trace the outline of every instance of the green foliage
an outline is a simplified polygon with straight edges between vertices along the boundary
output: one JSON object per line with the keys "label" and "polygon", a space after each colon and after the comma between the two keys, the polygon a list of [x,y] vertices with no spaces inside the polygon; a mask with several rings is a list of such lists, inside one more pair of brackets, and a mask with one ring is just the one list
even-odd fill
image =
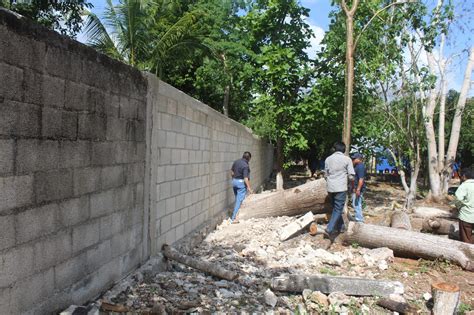
{"label": "green foliage", "polygon": [[82,16],[85,10],[93,7],[91,3],[84,0],[65,0],[61,1],[41,0],[32,0],[28,1],[14,0],[0,0],[0,5],[20,14],[40,24],[52,29],[56,30],[65,35],[73,37],[80,32],[83,24]]}
{"label": "green foliage", "polygon": [[464,303],[460,303],[458,310],[459,314],[463,315],[464,314],[469,311],[470,311],[474,310],[474,307],[471,305]]}

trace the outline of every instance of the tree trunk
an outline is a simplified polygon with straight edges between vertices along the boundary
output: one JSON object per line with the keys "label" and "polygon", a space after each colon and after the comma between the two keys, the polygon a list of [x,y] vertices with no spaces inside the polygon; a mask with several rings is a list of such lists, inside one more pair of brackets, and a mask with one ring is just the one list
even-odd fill
{"label": "tree trunk", "polygon": [[432,207],[418,207],[413,210],[413,215],[416,216],[424,218],[439,218],[437,217],[451,218],[455,216],[455,215],[448,210],[441,209]]}
{"label": "tree trunk", "polygon": [[223,112],[225,116],[229,116],[229,106],[230,90],[230,86],[228,83],[225,87],[224,92],[223,110]]}
{"label": "tree trunk", "polygon": [[441,315],[456,314],[459,303],[460,297],[460,289],[458,285],[449,283],[442,282],[432,284],[432,290],[433,304],[432,315]]}
{"label": "tree trunk", "polygon": [[417,314],[417,310],[415,307],[411,306],[407,303],[400,302],[393,300],[389,298],[384,298],[377,301],[377,305],[378,305],[389,310],[402,314]]}
{"label": "tree trunk", "polygon": [[282,228],[282,231],[280,235],[280,241],[284,241],[290,238],[296,234],[310,225],[314,220],[314,216],[312,212],[308,212],[303,216],[295,221],[286,226]]}
{"label": "tree trunk", "polygon": [[171,259],[183,264],[220,278],[232,281],[238,278],[238,274],[234,272],[225,269],[215,264],[195,258],[188,256],[182,254],[177,251],[171,247],[165,244],[162,248],[162,252],[166,258]]}
{"label": "tree trunk", "polygon": [[344,239],[348,243],[356,242],[362,246],[370,248],[387,247],[393,250],[395,255],[406,257],[430,259],[446,259],[457,263],[463,268],[467,270],[474,271],[474,245],[443,238],[430,234],[408,231],[373,225],[360,223],[350,222]]}
{"label": "tree trunk", "polygon": [[276,189],[279,190],[283,190],[284,181],[283,180],[283,166],[284,162],[283,151],[283,145],[284,147],[283,139],[279,138],[277,140],[277,158],[276,156],[277,164],[276,185]]}
{"label": "tree trunk", "polygon": [[330,204],[326,187],[326,183],[325,179],[314,180],[291,189],[259,194],[253,194],[248,196],[243,202],[239,211],[238,218],[243,219],[282,216],[292,216],[302,214],[311,211],[314,213],[326,213],[331,211]]}
{"label": "tree trunk", "polygon": [[347,295],[356,296],[388,296],[391,294],[403,294],[404,290],[403,284],[397,281],[388,281],[346,277],[337,277],[318,275],[284,275],[272,279],[271,288],[278,291],[289,292],[301,292],[306,289],[314,291],[319,291],[326,294],[334,292],[341,292]]}
{"label": "tree trunk", "polygon": [[421,232],[428,232],[438,234],[448,235],[455,234],[459,234],[459,222],[440,218],[429,218],[424,220],[423,218]]}
{"label": "tree trunk", "polygon": [[391,219],[391,227],[394,228],[406,230],[410,230],[412,229],[410,221],[410,219],[407,213],[402,211],[396,211],[392,214]]}
{"label": "tree trunk", "polygon": [[[450,175],[452,172],[452,166],[456,159],[456,155],[459,139],[462,122],[462,115],[464,111],[467,98],[471,83],[471,77],[474,65],[474,47],[471,47],[468,61],[460,94],[456,108],[455,114],[453,119],[449,143],[447,154],[447,158],[445,162],[445,173]],[[447,194],[447,186],[445,192]]]}

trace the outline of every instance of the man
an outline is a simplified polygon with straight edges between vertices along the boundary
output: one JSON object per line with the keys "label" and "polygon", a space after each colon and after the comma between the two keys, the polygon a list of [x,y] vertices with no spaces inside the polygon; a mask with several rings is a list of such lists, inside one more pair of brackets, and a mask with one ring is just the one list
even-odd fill
{"label": "man", "polygon": [[326,229],[327,236],[331,237],[334,233],[341,232],[343,225],[342,215],[347,195],[348,185],[348,177],[355,174],[352,162],[350,158],[344,155],[346,145],[341,142],[336,142],[333,147],[335,152],[325,160],[325,176],[327,183],[327,190],[331,198],[333,209],[331,217]]}
{"label": "man", "polygon": [[459,209],[459,225],[460,241],[468,243],[473,244],[472,231],[474,227],[474,170],[471,168],[463,170],[463,177],[462,175],[463,182],[456,191],[455,195],[457,200],[456,201],[456,205]]}
{"label": "man", "polygon": [[233,212],[231,219],[231,223],[239,223],[236,219],[239,210],[242,203],[245,198],[248,190],[249,194],[253,193],[250,183],[250,173],[249,162],[251,158],[251,153],[247,151],[243,153],[242,159],[236,160],[233,164],[231,169],[232,181],[233,189],[235,197],[235,204]]}
{"label": "man", "polygon": [[355,153],[352,157],[353,164],[355,173],[355,177],[352,189],[352,203],[355,213],[355,221],[360,222],[364,222],[362,210],[363,194],[366,188],[365,180],[366,174],[366,170],[365,166],[363,162],[363,155],[359,153]]}

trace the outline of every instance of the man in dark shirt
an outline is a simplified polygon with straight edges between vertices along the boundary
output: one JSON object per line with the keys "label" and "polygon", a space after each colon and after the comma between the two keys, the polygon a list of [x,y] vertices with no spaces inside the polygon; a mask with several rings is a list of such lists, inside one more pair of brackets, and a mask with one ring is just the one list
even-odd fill
{"label": "man in dark shirt", "polygon": [[244,152],[242,159],[236,160],[233,164],[231,169],[232,181],[233,189],[235,197],[235,204],[231,220],[232,223],[239,223],[235,220],[241,205],[246,196],[247,192],[253,193],[250,183],[250,173],[249,162],[251,158],[251,152]]}
{"label": "man in dark shirt", "polygon": [[355,220],[358,222],[364,222],[362,211],[363,193],[365,192],[366,186],[365,180],[366,174],[366,170],[365,166],[363,162],[363,155],[359,153],[352,154],[352,159],[354,167],[355,175],[352,192],[352,203],[355,213]]}

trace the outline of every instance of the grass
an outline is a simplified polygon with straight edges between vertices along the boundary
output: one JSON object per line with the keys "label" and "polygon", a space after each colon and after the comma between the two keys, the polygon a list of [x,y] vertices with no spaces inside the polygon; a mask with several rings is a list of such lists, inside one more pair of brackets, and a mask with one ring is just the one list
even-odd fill
{"label": "grass", "polygon": [[320,271],[321,274],[327,274],[333,276],[337,276],[338,274],[337,272],[329,268],[323,267],[325,268],[321,268]]}
{"label": "grass", "polygon": [[463,315],[464,314],[469,311],[470,311],[474,310],[473,306],[469,305],[470,304],[460,303],[458,310],[459,314]]}

